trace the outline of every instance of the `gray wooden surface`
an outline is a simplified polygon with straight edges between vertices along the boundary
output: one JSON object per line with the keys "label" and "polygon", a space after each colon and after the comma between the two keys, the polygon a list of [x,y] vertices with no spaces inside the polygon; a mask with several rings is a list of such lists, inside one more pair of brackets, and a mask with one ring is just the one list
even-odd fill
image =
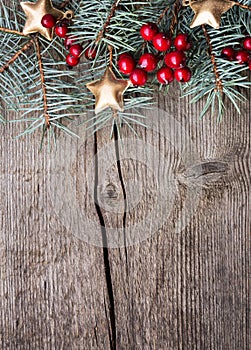
{"label": "gray wooden surface", "polygon": [[[116,160],[115,144],[109,140],[109,130],[105,129],[84,141],[83,137],[77,141],[61,136],[58,143],[59,156],[38,151],[39,135],[14,141],[13,137],[21,130],[21,126],[8,125],[1,128],[0,215],[0,348],[4,350],[116,349],[199,350],[249,350],[248,277],[250,259],[250,103],[243,105],[240,117],[230,106],[223,120],[220,124],[209,114],[202,121],[198,120],[200,106],[189,106],[187,100],[180,100],[173,89],[168,97],[157,96],[159,107],[167,112],[165,126],[159,121],[158,130],[137,128],[140,138],[144,144],[152,144],[158,151],[155,158],[151,152],[146,164],[139,159],[120,157],[120,163],[112,162],[104,175],[99,157],[105,152],[105,145],[109,143],[108,152]],[[113,227],[114,241],[118,227],[129,237],[137,222],[144,224],[145,219],[158,203],[158,182],[154,177],[163,165],[173,174],[173,182],[164,189],[168,197],[174,191],[171,207],[165,220],[161,217],[161,227],[144,240],[139,239],[136,245],[109,249],[87,244],[96,235],[105,238]],[[181,230],[177,230],[176,224],[185,220],[180,214],[184,207],[189,191],[198,196],[195,211]],[[103,229],[87,232],[81,221],[90,218],[99,227],[104,222]],[[74,180],[76,202],[67,198],[68,177]],[[70,223],[77,202],[82,216],[80,222]],[[101,151],[91,176],[89,168],[97,150]],[[129,130],[123,129],[122,138],[137,139]],[[124,215],[125,197],[127,205],[136,200],[135,206]],[[183,158],[190,154],[192,144],[196,157],[189,157],[190,162],[183,162]],[[170,126],[178,139],[170,140]],[[138,198],[132,196],[141,187]],[[93,174],[94,188],[89,186]],[[180,155],[181,146],[186,155]],[[185,131],[189,137],[181,138]],[[55,161],[58,156],[63,164]],[[170,125],[173,116],[175,123]]]}

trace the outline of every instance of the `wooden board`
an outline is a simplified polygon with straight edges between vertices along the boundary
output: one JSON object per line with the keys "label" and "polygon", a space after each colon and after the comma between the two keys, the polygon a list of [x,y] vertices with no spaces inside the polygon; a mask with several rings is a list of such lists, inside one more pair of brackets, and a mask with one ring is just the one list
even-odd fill
{"label": "wooden board", "polygon": [[[60,135],[57,153],[49,154],[46,149],[38,152],[39,140],[38,135],[16,140],[12,137],[21,131],[21,126],[8,125],[1,128],[0,217],[0,348],[4,350],[82,349],[233,350],[248,350],[250,342],[248,338],[249,316],[248,310],[249,298],[248,280],[250,254],[250,102],[243,106],[240,117],[230,106],[221,124],[208,114],[201,122],[198,117],[201,106],[190,106],[187,100],[180,100],[174,90],[168,97],[156,96],[159,109],[148,117],[156,122],[147,129],[136,127],[140,140],[127,128],[122,129],[124,147],[109,139],[109,128],[87,139],[83,130],[79,141]],[[108,248],[102,246],[102,240],[108,244]],[[98,150],[98,158],[93,157]]]}

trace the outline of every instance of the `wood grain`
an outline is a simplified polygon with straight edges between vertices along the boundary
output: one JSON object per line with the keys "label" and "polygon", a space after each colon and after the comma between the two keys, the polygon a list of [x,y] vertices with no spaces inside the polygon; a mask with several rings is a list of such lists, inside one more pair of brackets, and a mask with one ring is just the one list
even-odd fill
{"label": "wood grain", "polygon": [[[156,95],[158,111],[147,115],[156,121],[156,128],[136,127],[139,139],[128,129],[122,129],[123,146],[110,138],[110,129],[106,128],[94,136],[86,137],[85,131],[80,129],[81,138],[77,140],[61,135],[58,141],[58,150],[48,154],[46,147],[39,153],[40,134],[15,140],[14,136],[21,132],[21,125],[8,124],[0,127],[1,140],[0,145],[0,342],[0,350],[187,350],[250,350],[249,282],[250,264],[250,121],[251,105],[249,92],[247,104],[241,106],[242,114],[238,115],[230,105],[221,123],[208,113],[202,121],[198,118],[202,105],[192,106],[187,99],[179,99],[175,85],[168,96]],[[194,213],[184,211],[190,205],[195,207]],[[161,206],[166,196],[167,208]],[[147,149],[142,153],[142,145]]]}
{"label": "wood grain", "polygon": [[[143,141],[152,144],[160,150],[159,159],[150,158],[147,166],[133,159],[121,158],[118,165],[116,161],[121,150],[114,141],[109,141],[109,130],[105,129],[97,134],[96,139],[90,137],[84,142],[61,136],[59,142],[63,167],[67,167],[68,157],[62,158],[70,148],[75,161],[70,173],[65,173],[65,180],[69,175],[75,180],[79,206],[99,227],[101,221],[104,226],[99,235],[107,235],[110,228],[124,228],[125,236],[129,238],[135,223],[142,221],[156,203],[157,183],[148,167],[152,169],[166,161],[167,169],[175,174],[176,194],[174,204],[166,220],[158,231],[146,240],[135,245],[113,249],[92,246],[83,239],[93,232],[84,232],[82,236],[68,228],[53,206],[53,192],[62,196],[62,200],[67,204],[64,191],[57,182],[57,175],[46,149],[38,151],[38,135],[16,141],[11,137],[18,133],[17,126],[9,125],[1,128],[1,188],[0,206],[1,214],[0,263],[1,349],[107,349],[210,350],[249,350],[249,297],[248,280],[250,253],[250,105],[242,106],[243,114],[239,116],[229,107],[223,120],[219,125],[209,114],[200,122],[197,114],[200,106],[194,107],[188,105],[186,100],[181,100],[173,93],[166,98],[157,95],[158,105],[177,120],[177,130],[184,127],[196,148],[197,160],[185,168],[165,136],[169,133],[159,125],[159,132],[138,127],[137,131]],[[181,210],[189,186],[201,188],[201,195],[196,212],[182,232],[174,232],[175,223]],[[113,161],[106,176],[102,176],[102,161],[96,158],[96,206],[94,200],[94,189],[87,189],[87,171],[97,151],[101,151],[108,142]],[[132,191],[134,183],[141,184],[141,196],[135,206],[124,215],[124,196],[129,204],[133,202]],[[122,129],[123,138],[135,138],[129,130]],[[181,140],[177,137],[175,148]],[[184,145],[188,150],[191,145]]]}

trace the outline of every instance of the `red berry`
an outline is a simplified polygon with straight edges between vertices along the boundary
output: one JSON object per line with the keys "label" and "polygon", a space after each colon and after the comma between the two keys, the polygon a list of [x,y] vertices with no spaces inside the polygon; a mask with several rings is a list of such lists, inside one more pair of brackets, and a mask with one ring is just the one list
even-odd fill
{"label": "red berry", "polygon": [[42,26],[46,28],[51,28],[55,27],[56,23],[56,18],[51,14],[47,14],[43,16],[41,22]]}
{"label": "red berry", "polygon": [[95,48],[91,47],[87,48],[85,51],[85,55],[86,59],[90,60],[94,60],[96,56],[97,52],[97,50]]}
{"label": "red berry", "polygon": [[191,78],[192,74],[190,69],[188,67],[185,67],[177,69],[174,73],[175,79],[179,82],[188,82]]}
{"label": "red berry", "polygon": [[168,36],[163,33],[157,33],[153,38],[153,44],[155,48],[159,51],[166,51],[170,49],[171,45],[171,40]]}
{"label": "red berry", "polygon": [[171,83],[174,79],[174,73],[172,69],[168,67],[162,67],[157,73],[157,77],[158,81],[162,84],[167,84]]}
{"label": "red berry", "polygon": [[67,65],[72,67],[77,65],[79,62],[79,58],[77,57],[71,56],[73,55],[69,54],[66,56],[66,61]]}
{"label": "red berry", "polygon": [[72,36],[66,36],[64,43],[64,44],[66,48],[67,49],[68,49],[75,43],[76,39],[75,37],[71,35]]}
{"label": "red berry", "polygon": [[55,34],[61,38],[65,38],[68,31],[68,27],[65,23],[61,23],[55,27]]}
{"label": "red berry", "polygon": [[251,48],[251,37],[246,37],[243,42],[243,45],[244,49],[249,50],[250,52]]}
{"label": "red berry", "polygon": [[249,70],[251,70],[251,59],[249,62]]}
{"label": "red berry", "polygon": [[148,72],[150,72],[156,69],[158,61],[157,57],[153,54],[149,53],[144,53],[139,59],[139,66]]}
{"label": "red berry", "polygon": [[250,56],[248,52],[244,50],[240,50],[236,53],[235,58],[238,62],[239,64],[243,64],[249,62]]}
{"label": "red berry", "polygon": [[77,57],[79,57],[80,56],[83,49],[81,45],[79,44],[75,44],[71,46],[69,52],[72,56]]}
{"label": "red berry", "polygon": [[128,52],[127,52],[120,54],[118,57],[118,61],[126,57],[130,57],[130,58],[134,59],[132,55]]}
{"label": "red berry", "polygon": [[134,58],[130,55],[123,54],[119,56],[118,65],[120,72],[121,72],[125,74],[130,74],[134,69],[136,65]]}
{"label": "red berry", "polygon": [[174,45],[176,49],[182,51],[186,51],[190,49],[192,45],[191,44],[189,41],[188,35],[186,34],[182,34],[182,33],[177,35],[174,41]]}
{"label": "red berry", "polygon": [[235,50],[231,47],[227,47],[223,48],[221,53],[223,57],[224,57],[231,61],[234,60],[235,56]]}
{"label": "red berry", "polygon": [[130,75],[130,79],[133,85],[138,86],[144,86],[147,81],[147,72],[140,68],[135,68]]}
{"label": "red berry", "polygon": [[142,26],[140,30],[140,33],[144,40],[149,41],[151,41],[153,38],[158,32],[158,28],[156,24],[151,22],[150,22],[143,25]]}
{"label": "red berry", "polygon": [[171,68],[176,69],[184,67],[184,66],[186,62],[186,57],[184,53],[185,52],[179,51],[173,51],[167,54],[166,55],[164,59],[167,66]]}

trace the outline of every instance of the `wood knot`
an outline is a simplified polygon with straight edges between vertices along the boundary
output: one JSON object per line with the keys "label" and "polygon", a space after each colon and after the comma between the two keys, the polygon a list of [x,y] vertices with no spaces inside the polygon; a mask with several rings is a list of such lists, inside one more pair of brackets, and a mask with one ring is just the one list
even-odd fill
{"label": "wood knot", "polygon": [[118,194],[117,189],[115,185],[111,183],[109,183],[109,185],[108,183],[104,189],[103,194],[103,198],[112,199],[117,199],[119,195]]}
{"label": "wood knot", "polygon": [[184,183],[188,185],[196,184],[201,186],[206,187],[211,184],[215,184],[221,182],[223,178],[227,176],[230,170],[229,164],[225,162],[219,161],[207,161],[192,166],[186,169],[183,173],[179,175],[179,179],[181,183]]}

